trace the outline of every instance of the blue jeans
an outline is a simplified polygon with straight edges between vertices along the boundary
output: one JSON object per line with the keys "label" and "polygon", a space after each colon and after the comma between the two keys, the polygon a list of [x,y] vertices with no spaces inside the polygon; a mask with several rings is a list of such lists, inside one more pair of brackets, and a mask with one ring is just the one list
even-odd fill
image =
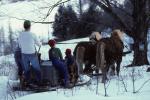
{"label": "blue jeans", "polygon": [[30,71],[31,67],[30,69],[30,62],[32,66],[35,73],[36,77],[35,77],[37,82],[40,82],[41,80],[41,71],[40,66],[37,55],[35,54],[22,54],[22,59],[24,67],[24,70],[25,74],[24,72],[25,76],[25,80],[28,82],[30,82]]}
{"label": "blue jeans", "polygon": [[69,73],[68,75],[67,65],[62,61],[58,59],[52,59],[52,63],[54,66],[55,68],[56,66],[56,70],[57,68],[59,72],[63,75],[64,80],[64,84],[66,87],[69,83],[69,75],[68,77]]}

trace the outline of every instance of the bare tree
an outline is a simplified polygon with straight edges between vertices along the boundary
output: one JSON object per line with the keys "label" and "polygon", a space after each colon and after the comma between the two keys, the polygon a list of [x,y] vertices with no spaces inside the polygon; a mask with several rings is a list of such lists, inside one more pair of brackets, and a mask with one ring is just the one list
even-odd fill
{"label": "bare tree", "polygon": [[[69,2],[70,1],[72,0],[54,0],[56,1],[53,5],[51,2],[43,1],[45,0],[41,1],[44,2],[42,3],[47,5],[41,6],[37,5],[31,2],[32,5],[35,6],[36,9],[30,11],[30,12],[34,12],[35,14],[35,12],[39,15],[40,14],[41,15],[38,20],[34,19],[36,20],[29,20],[34,23],[48,24],[52,24],[55,22],[53,21],[45,21],[51,14],[54,9],[55,8],[59,6]],[[20,18],[15,16],[7,15],[5,12],[1,12],[0,10],[0,17],[4,17],[13,18],[19,20],[26,20],[26,18]],[[47,10],[46,14],[41,12],[43,11],[41,10]]]}
{"label": "bare tree", "polygon": [[[119,26],[118,28],[120,28],[124,31],[130,36],[134,39],[134,46],[133,44],[134,50],[134,58],[132,64],[133,65],[138,65],[149,64],[147,57],[147,44],[148,46],[147,40],[147,36],[150,20],[150,0],[125,0],[125,1],[131,9],[128,11],[125,6],[126,5],[120,4],[116,1],[118,0],[89,0],[94,3],[104,10],[106,12],[117,22]],[[116,9],[119,11],[121,11],[121,13],[119,13],[115,11]],[[123,15],[125,16],[122,16]]]}
{"label": "bare tree", "polygon": [[8,35],[9,43],[11,51],[13,51],[13,47],[14,49],[13,45],[14,37],[13,39],[13,34],[14,34],[12,30],[10,22],[9,23],[9,37]]}
{"label": "bare tree", "polygon": [[0,49],[1,47],[0,52],[0,56],[4,54],[4,42],[5,40],[4,39],[5,35],[4,37],[4,30],[2,26],[0,29]]}

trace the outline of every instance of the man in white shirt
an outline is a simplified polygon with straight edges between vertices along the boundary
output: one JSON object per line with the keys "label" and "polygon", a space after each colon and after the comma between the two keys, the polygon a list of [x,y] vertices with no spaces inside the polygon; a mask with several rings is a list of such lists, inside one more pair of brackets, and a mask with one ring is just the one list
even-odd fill
{"label": "man in white shirt", "polygon": [[39,46],[41,46],[41,43],[40,42],[34,34],[30,32],[31,22],[29,20],[25,20],[24,23],[24,29],[26,30],[21,33],[20,34],[18,39],[19,45],[21,49],[22,56],[23,66],[24,64],[24,68],[25,82],[26,80],[27,84],[30,84],[31,83],[30,76],[30,62],[36,75],[36,80],[35,80],[38,86],[39,82],[40,84],[41,78],[41,73],[40,66],[37,55],[36,56],[35,44]]}

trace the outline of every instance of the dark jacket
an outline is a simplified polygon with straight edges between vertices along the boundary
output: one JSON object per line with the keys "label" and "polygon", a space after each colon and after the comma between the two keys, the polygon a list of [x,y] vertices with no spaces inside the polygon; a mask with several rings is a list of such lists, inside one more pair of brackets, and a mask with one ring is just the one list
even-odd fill
{"label": "dark jacket", "polygon": [[72,55],[68,55],[66,56],[65,57],[65,61],[67,65],[67,66],[71,66],[74,62],[74,57]]}
{"label": "dark jacket", "polygon": [[54,48],[56,47],[52,48],[49,50],[49,59],[52,60],[54,59],[63,60],[62,54],[59,48]]}

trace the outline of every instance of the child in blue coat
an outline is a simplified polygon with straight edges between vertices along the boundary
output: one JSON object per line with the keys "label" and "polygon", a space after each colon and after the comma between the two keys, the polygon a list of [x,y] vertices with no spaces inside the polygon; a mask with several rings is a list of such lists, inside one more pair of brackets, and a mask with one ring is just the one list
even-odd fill
{"label": "child in blue coat", "polygon": [[65,58],[65,62],[67,66],[70,78],[69,76],[70,79],[70,82],[73,83],[75,83],[77,80],[77,76],[78,78],[77,73],[77,68],[74,57],[72,54],[71,49],[67,48],[69,49],[66,49],[65,55],[66,54]]}

